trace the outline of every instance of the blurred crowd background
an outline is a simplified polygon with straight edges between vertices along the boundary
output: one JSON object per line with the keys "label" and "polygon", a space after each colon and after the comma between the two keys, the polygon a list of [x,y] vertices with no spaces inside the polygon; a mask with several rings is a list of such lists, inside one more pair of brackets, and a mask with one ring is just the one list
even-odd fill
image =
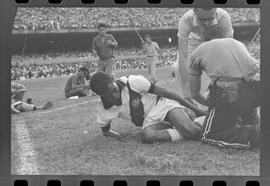
{"label": "blurred crowd background", "polygon": [[[55,64],[54,59],[62,56],[66,56],[66,54],[56,54],[58,55],[43,54],[43,56],[30,56],[27,58],[41,58],[47,61],[51,61],[51,63],[30,63],[24,62],[27,64],[21,63],[23,62],[13,64],[11,68],[11,80],[20,80],[34,78],[40,78],[61,76],[66,75],[70,75],[76,73],[78,69],[82,66],[87,66],[91,72],[95,72],[96,66],[97,58],[93,58],[91,53],[75,52],[69,54],[74,61],[65,62],[66,57],[62,57],[62,63],[61,60],[56,63]],[[142,52],[139,48],[123,49],[123,48],[117,51],[116,60],[116,71],[123,71],[131,69],[142,69],[146,68],[144,56],[143,57]],[[159,57],[159,60],[156,67],[163,67],[171,64],[176,61],[176,47],[165,47],[161,48],[164,58]],[[40,59],[36,61],[41,61]]]}
{"label": "blurred crowd background", "polygon": [[[99,22],[103,22],[114,28],[132,27],[161,27],[172,26],[176,27],[181,16],[191,8],[97,8],[48,8],[18,8],[13,27],[14,30],[51,30],[74,29],[91,29],[96,28]],[[240,23],[260,22],[259,9],[243,8],[225,8],[229,13],[232,19],[233,24]]]}
{"label": "blurred crowd background", "polygon": [[[60,54],[57,55],[43,54],[43,56],[31,56],[28,58],[36,58],[34,57],[42,58],[47,61],[52,61],[49,63],[25,63],[17,63],[12,65],[11,70],[11,80],[21,80],[33,78],[41,78],[62,76],[64,75],[68,76],[77,72],[78,69],[82,66],[87,66],[93,74],[96,68],[97,58],[93,58],[91,53],[75,52],[69,54],[73,60],[66,62],[64,57],[61,63],[61,60],[56,63],[54,59],[60,56],[65,56],[68,54]],[[140,48],[123,49],[123,48],[117,51],[116,60],[116,71],[123,71],[131,69],[142,69],[146,68],[145,59]],[[176,47],[165,47],[161,48],[164,58],[159,57],[157,67],[171,66],[176,60]],[[258,40],[252,43],[247,43],[247,48],[251,53],[253,57],[260,61],[260,44]],[[42,61],[41,59],[37,61]]]}

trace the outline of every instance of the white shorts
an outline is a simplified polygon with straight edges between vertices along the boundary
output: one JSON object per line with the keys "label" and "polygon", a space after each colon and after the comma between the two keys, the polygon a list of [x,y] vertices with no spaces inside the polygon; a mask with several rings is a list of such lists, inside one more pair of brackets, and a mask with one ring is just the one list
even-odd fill
{"label": "white shorts", "polygon": [[166,116],[169,111],[175,108],[179,108],[184,109],[185,107],[179,104],[177,101],[168,99],[166,98],[160,98],[160,100],[158,102],[151,110],[145,118],[143,124],[142,129],[143,129],[149,126],[154,124],[158,124],[164,121],[164,120]]}

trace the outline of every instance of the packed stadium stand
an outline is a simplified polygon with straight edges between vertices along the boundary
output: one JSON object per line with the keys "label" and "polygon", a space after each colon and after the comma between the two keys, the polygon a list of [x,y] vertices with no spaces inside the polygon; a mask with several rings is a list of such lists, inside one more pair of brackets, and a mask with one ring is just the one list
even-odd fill
{"label": "packed stadium stand", "polygon": [[[70,75],[76,73],[80,66],[87,66],[92,73],[96,68],[96,61],[91,59],[91,53],[82,53],[76,52],[76,53],[71,54],[79,59],[83,59],[83,62],[77,61],[67,63],[66,61],[56,63],[42,64],[33,63],[24,65],[25,64],[16,64],[12,65],[11,72],[11,80],[18,80],[40,78],[53,77],[66,75]],[[123,71],[131,69],[142,69],[146,68],[145,61],[138,48],[134,48],[130,49],[122,49],[117,52],[117,56],[116,71]],[[176,47],[165,47],[161,49],[164,56],[164,61],[160,58],[158,64],[157,62],[157,67],[163,67],[167,65],[171,65],[172,63],[176,61]],[[259,60],[260,58],[260,48],[259,41],[247,45],[248,49],[255,58]],[[47,53],[44,58],[49,57]],[[137,55],[134,54],[139,54],[139,56]]]}
{"label": "packed stadium stand", "polygon": [[[94,29],[99,22],[103,22],[114,28],[123,28],[142,27],[146,28],[155,27],[176,27],[179,19],[189,8],[113,8],[43,8],[18,8],[13,27],[14,30],[22,31],[25,30],[61,30],[84,29]],[[243,8],[225,8],[229,13],[232,19],[233,24],[241,23],[260,22],[259,9]]]}

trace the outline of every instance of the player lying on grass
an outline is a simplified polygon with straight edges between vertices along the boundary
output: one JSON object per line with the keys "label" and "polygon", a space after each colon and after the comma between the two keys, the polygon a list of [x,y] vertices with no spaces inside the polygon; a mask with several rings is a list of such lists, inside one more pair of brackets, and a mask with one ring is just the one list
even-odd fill
{"label": "player lying on grass", "polygon": [[24,94],[26,91],[26,89],[24,85],[17,83],[11,82],[11,113],[18,113],[28,111],[40,110],[47,109],[52,107],[52,103],[51,102],[47,102],[46,104],[40,106],[32,104],[31,99],[28,99],[27,102],[24,102],[23,100]]}
{"label": "player lying on grass", "polygon": [[[209,113],[204,122],[203,134],[202,139],[204,142],[224,147],[247,148],[252,146],[256,148],[259,144],[260,130],[260,119],[258,115],[257,108],[260,104],[260,95],[259,66],[256,60],[251,56],[243,43],[231,38],[224,38],[224,31],[218,27],[214,26],[206,29],[204,33],[205,42],[195,49],[191,56],[190,69],[190,82],[191,94],[194,99],[200,103],[209,106]],[[203,97],[200,92],[202,72],[205,72],[210,78],[212,82],[210,88],[209,99]]]}
{"label": "player lying on grass", "polygon": [[[197,139],[200,137],[202,130],[198,123],[193,122],[191,118],[194,118],[194,114],[198,116],[207,114],[206,112],[189,103],[176,94],[168,91],[151,83],[144,77],[140,75],[131,75],[128,77],[122,77],[116,80],[115,80],[110,76],[103,72],[97,72],[92,77],[90,81],[90,86],[93,92],[99,95],[101,99],[98,103],[97,110],[97,121],[101,126],[104,136],[109,136],[114,137],[120,140],[124,138],[123,136],[111,130],[110,130],[112,121],[117,118],[121,118],[131,120],[136,125],[142,128],[142,141],[148,143],[160,141],[176,141],[182,138],[182,137],[190,139]],[[193,116],[190,114],[193,109]]]}
{"label": "player lying on grass", "polygon": [[84,78],[88,78],[90,77],[89,70],[87,67],[81,67],[78,72],[78,73],[71,76],[68,80],[65,87],[65,97],[68,98],[75,96],[83,97],[88,95],[89,93],[89,85],[86,85],[85,82]]}

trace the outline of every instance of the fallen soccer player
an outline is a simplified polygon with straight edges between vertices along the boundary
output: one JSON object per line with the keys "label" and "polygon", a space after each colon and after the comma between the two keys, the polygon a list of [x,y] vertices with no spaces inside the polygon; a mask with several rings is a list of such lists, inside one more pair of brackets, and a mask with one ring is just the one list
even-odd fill
{"label": "fallen soccer player", "polygon": [[18,101],[12,104],[11,105],[11,111],[12,113],[16,113],[32,111],[39,110],[43,110],[51,108],[53,106],[52,102],[49,101],[43,105],[40,105],[30,104],[26,102],[20,101]]}
{"label": "fallen soccer player", "polygon": [[52,107],[53,106],[52,102],[49,101],[43,105],[40,106],[33,104],[31,99],[27,99],[27,103],[23,101],[24,94],[27,90],[25,86],[21,84],[17,83],[11,82],[11,113],[17,113],[31,111],[48,109]]}
{"label": "fallen soccer player", "polygon": [[[124,136],[111,130],[111,124],[114,119],[119,118],[130,120],[137,126],[142,128],[142,141],[147,143],[160,142],[170,142],[177,141],[183,138],[190,139],[198,139],[202,133],[202,127],[197,123],[192,121],[190,108],[196,116],[206,115],[205,111],[198,108],[176,94],[149,82],[146,78],[140,75],[132,75],[115,80],[110,76],[103,72],[97,72],[92,77],[90,81],[90,89],[101,97],[97,107],[97,121],[100,125],[103,132],[104,136],[110,136],[120,140],[124,139]],[[190,111],[189,113],[186,110]]]}

